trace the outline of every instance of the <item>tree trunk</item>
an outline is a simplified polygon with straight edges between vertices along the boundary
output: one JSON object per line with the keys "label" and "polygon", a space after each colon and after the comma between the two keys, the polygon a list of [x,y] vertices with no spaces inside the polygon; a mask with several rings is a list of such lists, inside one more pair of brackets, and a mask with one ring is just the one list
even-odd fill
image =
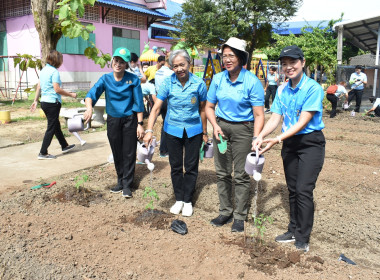
{"label": "tree trunk", "polygon": [[254,42],[251,42],[251,43],[247,49],[248,55],[247,70],[251,70],[251,65],[253,50],[255,49]]}
{"label": "tree trunk", "polygon": [[59,27],[55,32],[57,21],[54,15],[54,11],[56,8],[56,0],[31,0],[32,11],[34,19],[35,26],[39,36],[41,47],[41,59],[43,66],[46,64],[46,60],[47,56],[51,50],[55,50],[57,45],[58,41],[62,35]]}
{"label": "tree trunk", "polygon": [[324,71],[323,70],[323,66],[321,66],[321,69],[320,74],[321,72],[320,79],[320,83],[322,86],[323,81]]}
{"label": "tree trunk", "polygon": [[318,65],[315,66],[314,75],[314,80],[317,81],[318,77]]}

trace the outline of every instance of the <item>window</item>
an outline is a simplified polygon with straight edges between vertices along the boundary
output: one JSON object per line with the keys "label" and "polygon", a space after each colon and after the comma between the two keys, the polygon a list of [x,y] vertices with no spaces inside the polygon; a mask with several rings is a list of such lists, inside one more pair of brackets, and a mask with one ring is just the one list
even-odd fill
{"label": "window", "polygon": [[99,6],[94,6],[86,5],[85,8],[85,12],[82,19],[89,21],[95,22],[99,22],[100,18],[100,15]]}
{"label": "window", "polygon": [[95,34],[91,33],[89,37],[89,40],[86,41],[81,38],[83,37],[79,37],[72,39],[62,36],[58,42],[56,50],[64,54],[78,54],[83,55],[86,48],[92,46],[89,41],[91,41],[96,44],[95,39]]}
{"label": "window", "polygon": [[140,53],[140,32],[136,30],[134,30],[119,28],[114,27],[113,30],[113,53],[117,48],[121,47],[125,47],[131,52],[135,52],[138,56]]}
{"label": "window", "polygon": [[29,0],[2,0],[0,5],[0,19],[4,19],[9,18],[22,16],[31,14],[31,1]]}
{"label": "window", "polygon": [[141,15],[139,15],[121,10],[119,10],[111,9],[108,15],[106,20],[108,24],[112,24],[126,26],[139,29],[146,29],[146,23],[145,21],[146,17]]}

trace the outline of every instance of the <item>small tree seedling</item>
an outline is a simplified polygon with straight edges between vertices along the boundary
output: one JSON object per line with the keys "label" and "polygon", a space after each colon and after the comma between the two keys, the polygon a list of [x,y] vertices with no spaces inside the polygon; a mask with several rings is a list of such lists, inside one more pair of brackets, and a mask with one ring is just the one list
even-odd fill
{"label": "small tree seedling", "polygon": [[148,204],[144,207],[147,209],[149,209],[153,210],[154,208],[154,202],[159,200],[159,197],[155,189],[151,187],[145,187],[143,195],[143,198],[148,198],[149,200]]}
{"label": "small tree seedling", "polygon": [[81,176],[79,176],[79,175],[75,177],[75,186],[78,192],[79,192],[81,187],[83,188],[84,187],[84,183],[88,181],[88,175],[84,174]]}
{"label": "small tree seedling", "polygon": [[269,216],[267,216],[262,213],[263,214],[261,214],[254,218],[254,226],[255,226],[257,230],[255,236],[258,241],[263,244],[264,242],[264,235],[266,231],[266,225],[267,223],[271,224],[273,223],[273,219]]}

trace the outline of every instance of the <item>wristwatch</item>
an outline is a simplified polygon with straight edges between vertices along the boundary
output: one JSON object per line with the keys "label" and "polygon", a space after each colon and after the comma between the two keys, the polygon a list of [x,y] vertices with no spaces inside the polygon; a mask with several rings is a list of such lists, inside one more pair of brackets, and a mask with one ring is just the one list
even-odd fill
{"label": "wristwatch", "polygon": [[137,124],[143,126],[143,121],[139,122],[137,122]]}

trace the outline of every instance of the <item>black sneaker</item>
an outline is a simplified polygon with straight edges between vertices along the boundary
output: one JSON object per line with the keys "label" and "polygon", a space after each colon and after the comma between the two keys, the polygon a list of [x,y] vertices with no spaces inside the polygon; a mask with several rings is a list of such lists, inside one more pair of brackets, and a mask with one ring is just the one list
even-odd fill
{"label": "black sneaker", "polygon": [[233,226],[232,224],[231,231],[234,232],[243,232],[244,230],[244,220],[242,220],[234,219]]}
{"label": "black sneaker", "polygon": [[310,244],[306,243],[300,241],[296,241],[295,243],[296,249],[305,253],[309,251],[309,245]]}
{"label": "black sneaker", "polygon": [[264,113],[270,113],[271,112],[270,109],[266,109]]}
{"label": "black sneaker", "polygon": [[127,198],[131,198],[132,197],[132,193],[130,189],[131,188],[126,187],[124,189],[123,187],[123,191],[122,189],[123,193],[122,196]]}
{"label": "black sneaker", "polygon": [[44,154],[39,153],[38,158],[38,160],[47,160],[56,159],[56,156],[49,154],[44,155]]}
{"label": "black sneaker", "polygon": [[228,216],[220,215],[218,217],[210,221],[210,223],[214,226],[215,226],[219,227],[224,225],[225,224],[232,222],[232,216]]}
{"label": "black sneaker", "polygon": [[119,193],[123,191],[123,187],[121,185],[117,185],[109,190],[111,191],[109,192],[114,193]]}
{"label": "black sneaker", "polygon": [[295,238],[294,233],[293,233],[289,231],[276,237],[275,240],[277,242],[285,243],[288,242],[294,242],[295,240]]}
{"label": "black sneaker", "polygon": [[167,153],[160,153],[160,158],[165,158],[169,156],[169,154]]}
{"label": "black sneaker", "polygon": [[69,152],[71,150],[75,147],[75,144],[71,144],[73,145],[69,145],[61,150],[63,151],[61,152],[65,153]]}

